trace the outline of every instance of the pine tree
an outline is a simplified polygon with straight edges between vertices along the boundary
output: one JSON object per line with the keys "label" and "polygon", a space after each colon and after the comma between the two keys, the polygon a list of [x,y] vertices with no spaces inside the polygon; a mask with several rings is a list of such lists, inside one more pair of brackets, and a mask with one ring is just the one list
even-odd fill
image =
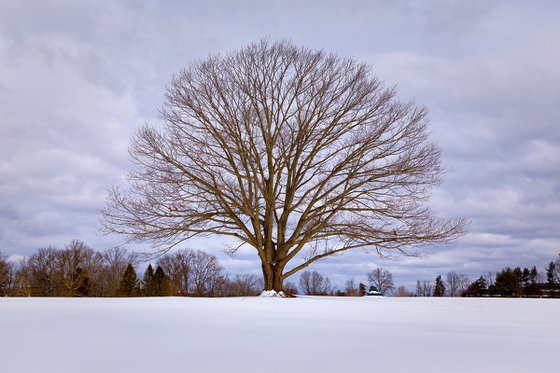
{"label": "pine tree", "polygon": [[556,287],[557,289],[556,275],[555,277],[556,267],[556,263],[553,261],[551,261],[546,269],[547,281],[547,287],[548,293],[550,297],[554,298],[557,296]]}
{"label": "pine tree", "polygon": [[506,267],[506,268],[496,274],[496,279],[494,284],[489,288],[491,295],[495,295],[509,297],[520,297],[523,293],[523,289],[521,285],[522,270],[518,267],[512,270],[510,267]]}
{"label": "pine tree", "polygon": [[486,292],[487,284],[486,279],[482,276],[480,276],[480,278],[469,285],[465,292],[463,292],[462,296],[467,297],[479,297],[483,296]]}
{"label": "pine tree", "polygon": [[442,280],[441,275],[438,275],[436,279],[433,295],[435,297],[443,297],[445,294],[445,286]]}
{"label": "pine tree", "polygon": [[144,296],[154,296],[155,294],[155,281],[153,267],[149,264],[144,274],[142,282],[142,287]]}
{"label": "pine tree", "polygon": [[529,270],[528,283],[525,293],[526,296],[538,296],[542,295],[542,293],[537,283],[538,279],[538,272],[536,266],[534,266]]}
{"label": "pine tree", "polygon": [[166,296],[170,295],[170,282],[168,277],[160,266],[158,266],[154,274],[153,280],[154,284],[154,294],[152,295],[159,296]]}
{"label": "pine tree", "polygon": [[129,297],[134,296],[138,294],[138,280],[136,272],[133,266],[129,263],[126,269],[120,282],[119,288],[117,291],[117,295],[120,296]]}
{"label": "pine tree", "polygon": [[361,283],[359,285],[359,295],[361,296],[365,296],[366,291],[366,287],[365,284]]}
{"label": "pine tree", "polygon": [[523,293],[524,297],[525,296],[529,295],[530,291],[530,283],[531,285],[530,276],[531,276],[530,271],[528,268],[524,268],[521,273],[521,285]]}
{"label": "pine tree", "polygon": [[556,267],[555,262],[553,261],[551,261],[546,269],[547,279],[547,284],[550,285],[554,285],[555,283],[555,278],[554,274]]}

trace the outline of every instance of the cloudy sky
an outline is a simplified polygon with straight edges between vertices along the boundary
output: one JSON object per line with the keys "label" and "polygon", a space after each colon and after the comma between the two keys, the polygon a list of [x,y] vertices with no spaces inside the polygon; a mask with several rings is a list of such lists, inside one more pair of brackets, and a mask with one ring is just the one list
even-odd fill
{"label": "cloudy sky", "polygon": [[[336,285],[351,277],[363,281],[367,272],[378,265],[392,271],[396,282],[412,287],[417,279],[432,279],[451,270],[473,277],[508,266],[544,266],[560,253],[560,21],[560,1],[454,1],[450,0],[318,1],[148,1],[0,0],[0,252],[8,256],[29,255],[42,246],[63,246],[75,237],[102,251],[121,242],[121,237],[97,236],[98,210],[103,207],[107,189],[113,184],[122,185],[129,165],[127,154],[129,139],[145,123],[158,124],[157,111],[162,104],[164,87],[171,75],[190,62],[213,53],[230,51],[265,37],[291,39],[294,43],[316,49],[320,48],[370,63],[387,85],[395,85],[402,100],[413,99],[430,110],[432,139],[440,144],[448,171],[444,183],[434,191],[431,203],[441,216],[470,218],[469,233],[452,246],[426,248],[424,258],[399,258],[389,261],[359,251],[318,263],[311,268],[327,274]],[[191,242],[189,246],[215,252],[230,273],[259,271],[259,264],[250,250],[229,259],[214,240]]]}

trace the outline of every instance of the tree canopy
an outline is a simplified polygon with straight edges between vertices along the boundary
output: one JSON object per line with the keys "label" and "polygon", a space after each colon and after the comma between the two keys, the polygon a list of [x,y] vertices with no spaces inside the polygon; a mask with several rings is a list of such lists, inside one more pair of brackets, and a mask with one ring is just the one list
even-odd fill
{"label": "tree canopy", "polygon": [[[161,112],[163,127],[147,125],[137,132],[130,146],[130,155],[135,167],[129,174],[129,190],[111,189],[102,220],[105,231],[126,234],[133,241],[152,241],[163,251],[195,236],[212,234],[232,237],[254,248],[262,264],[265,290],[282,290],[283,280],[321,258],[358,248],[368,249],[383,255],[395,250],[407,254],[415,246],[446,242],[463,234],[464,220],[438,218],[426,203],[432,186],[439,183],[443,171],[440,162],[440,148],[428,140],[426,108],[397,100],[395,89],[385,87],[366,64],[324,52],[299,47],[287,41],[262,40],[236,51],[193,62],[174,76],[167,88],[166,100]],[[295,257],[297,265],[288,266]]]}

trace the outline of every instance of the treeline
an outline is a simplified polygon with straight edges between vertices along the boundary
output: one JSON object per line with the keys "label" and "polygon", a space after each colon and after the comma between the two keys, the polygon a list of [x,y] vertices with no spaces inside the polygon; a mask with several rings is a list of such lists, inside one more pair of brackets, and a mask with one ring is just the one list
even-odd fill
{"label": "treeline", "polygon": [[[345,296],[362,296],[366,295],[371,291],[378,292],[375,294],[393,295],[395,290],[392,275],[389,271],[381,268],[376,268],[367,274],[369,286],[363,283],[356,283],[353,278],[346,281],[344,289],[337,289],[332,286],[329,278],[316,271],[303,271],[300,276],[298,281],[299,289],[299,293],[307,295],[322,295]],[[297,294],[298,290],[293,283],[284,283],[285,291]]]}
{"label": "treeline", "polygon": [[444,279],[441,275],[437,276],[434,282],[427,280],[417,280],[415,296],[451,296],[474,297],[535,297],[560,298],[560,255],[556,260],[550,261],[542,273],[534,266],[530,268],[514,268],[506,267],[495,273],[491,272],[481,276],[473,282],[466,275],[449,272]]}
{"label": "treeline", "polygon": [[80,297],[151,296],[246,296],[259,294],[264,289],[261,277],[253,274],[229,276],[225,273],[216,256],[199,250],[183,250],[167,254],[159,258],[155,265],[149,264],[141,276],[136,272],[140,262],[138,254],[119,248],[112,248],[103,253],[94,250],[78,240],[74,240],[62,249],[51,247],[38,249],[33,255],[16,264],[10,262],[0,255],[0,296]]}
{"label": "treeline", "polygon": [[[73,240],[62,249],[51,247],[38,249],[34,254],[18,263],[12,263],[0,254],[0,296],[80,297],[183,296],[209,297],[226,296],[250,296],[260,294],[264,286],[261,276],[252,274],[229,276],[225,273],[216,256],[200,250],[181,250],[159,257],[155,263],[150,263],[142,274],[137,273],[140,262],[139,254],[120,248],[112,248],[103,253],[94,250],[79,240]],[[385,269],[376,268],[367,274],[368,285],[348,280],[344,289],[334,289],[329,278],[316,271],[302,271],[297,284],[285,281],[284,292],[290,294],[353,296],[362,296],[374,290],[385,295],[425,297],[429,296],[468,297],[539,297],[560,298],[560,255],[556,260],[550,261],[544,272],[539,272],[535,266],[531,268],[507,267],[496,273],[488,273],[472,281],[465,275],[451,271],[444,276],[438,275],[434,281],[418,279],[415,292],[410,292],[404,286],[394,287],[392,273]]]}
{"label": "treeline", "polygon": [[[560,256],[555,260],[549,262],[543,273],[539,272],[535,265],[531,268],[514,268],[506,267],[496,273],[490,272],[473,281],[468,276],[452,271],[448,272],[445,276],[439,275],[433,280],[417,280],[415,292],[408,291],[404,286],[395,287],[392,274],[388,270],[381,268],[376,268],[367,274],[368,284],[360,283],[356,284],[353,279],[348,280],[344,289],[336,289],[331,286],[330,279],[316,271],[303,271],[299,279],[299,290],[302,294],[311,295],[362,296],[370,293],[401,297],[535,297],[560,298]],[[296,288],[290,282],[289,288]]]}

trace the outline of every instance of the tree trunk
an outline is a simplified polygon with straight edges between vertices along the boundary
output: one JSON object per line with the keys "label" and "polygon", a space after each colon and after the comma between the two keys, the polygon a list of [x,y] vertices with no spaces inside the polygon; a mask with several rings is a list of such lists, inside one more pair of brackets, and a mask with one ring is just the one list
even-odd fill
{"label": "tree trunk", "polygon": [[262,266],[263,270],[264,284],[264,290],[266,291],[273,290],[279,292],[283,290],[283,280],[282,276],[283,268],[282,266],[277,266],[263,262]]}

